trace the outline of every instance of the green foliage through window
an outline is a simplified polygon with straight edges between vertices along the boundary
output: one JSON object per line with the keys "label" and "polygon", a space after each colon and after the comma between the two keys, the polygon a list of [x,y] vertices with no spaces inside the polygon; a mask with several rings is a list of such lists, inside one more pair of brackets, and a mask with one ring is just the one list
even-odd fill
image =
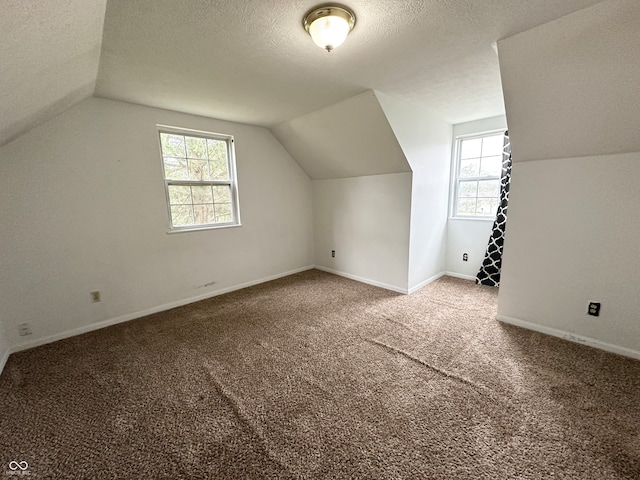
{"label": "green foliage through window", "polygon": [[233,170],[235,169],[231,137],[211,134],[211,136],[185,134],[160,130],[160,139],[163,165],[171,225],[172,229],[183,229],[232,224],[238,224],[238,218]]}

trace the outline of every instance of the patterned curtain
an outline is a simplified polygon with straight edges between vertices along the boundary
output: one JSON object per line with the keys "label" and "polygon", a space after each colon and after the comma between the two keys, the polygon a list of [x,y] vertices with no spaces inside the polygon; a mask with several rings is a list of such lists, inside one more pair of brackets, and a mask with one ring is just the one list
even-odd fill
{"label": "patterned curtain", "polygon": [[508,132],[506,131],[504,137],[503,159],[501,175],[501,180],[500,201],[483,263],[476,277],[476,283],[485,285],[498,287],[500,283],[500,278],[504,239],[506,226],[508,202],[512,165],[511,150]]}

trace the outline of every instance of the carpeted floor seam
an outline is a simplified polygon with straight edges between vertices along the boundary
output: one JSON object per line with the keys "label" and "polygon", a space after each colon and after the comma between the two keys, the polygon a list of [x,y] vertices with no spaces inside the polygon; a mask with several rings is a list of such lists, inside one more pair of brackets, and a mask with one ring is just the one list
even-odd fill
{"label": "carpeted floor seam", "polygon": [[219,395],[227,402],[237,418],[259,441],[266,455],[275,463],[285,471],[292,475],[288,465],[279,458],[270,447],[265,435],[263,431],[251,421],[251,417],[245,413],[240,400],[226,388],[220,378],[213,372],[211,367],[205,365],[204,370]]}
{"label": "carpeted floor seam", "polygon": [[392,346],[383,342],[373,339],[366,339],[370,343],[379,346],[395,354],[401,355],[416,363],[425,367],[445,377],[468,385],[477,389],[488,390],[486,387],[475,383],[465,378],[447,371],[438,367],[436,367],[421,359],[401,349]]}

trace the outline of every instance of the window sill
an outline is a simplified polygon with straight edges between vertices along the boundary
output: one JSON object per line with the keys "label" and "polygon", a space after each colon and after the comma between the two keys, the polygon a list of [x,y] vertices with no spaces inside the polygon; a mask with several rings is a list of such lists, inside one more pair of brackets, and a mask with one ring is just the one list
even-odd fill
{"label": "window sill", "polygon": [[465,217],[458,216],[454,217],[449,217],[448,219],[449,221],[453,220],[458,221],[469,221],[492,222],[495,220],[495,216],[489,217]]}
{"label": "window sill", "polygon": [[169,234],[173,234],[189,232],[202,231],[222,229],[229,228],[241,227],[243,225],[239,223],[235,223],[233,224],[215,225],[199,226],[180,228],[169,230],[165,233]]}

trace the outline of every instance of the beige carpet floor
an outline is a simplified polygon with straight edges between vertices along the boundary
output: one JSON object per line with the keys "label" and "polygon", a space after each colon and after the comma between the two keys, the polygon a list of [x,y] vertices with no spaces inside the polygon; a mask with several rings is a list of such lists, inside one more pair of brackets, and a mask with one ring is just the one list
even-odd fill
{"label": "beige carpet floor", "polygon": [[495,322],[497,290],[446,276],[408,297],[313,270],[12,355],[0,380],[0,479],[7,475],[9,461],[27,461],[32,478],[71,479],[330,479],[640,479],[640,362]]}

